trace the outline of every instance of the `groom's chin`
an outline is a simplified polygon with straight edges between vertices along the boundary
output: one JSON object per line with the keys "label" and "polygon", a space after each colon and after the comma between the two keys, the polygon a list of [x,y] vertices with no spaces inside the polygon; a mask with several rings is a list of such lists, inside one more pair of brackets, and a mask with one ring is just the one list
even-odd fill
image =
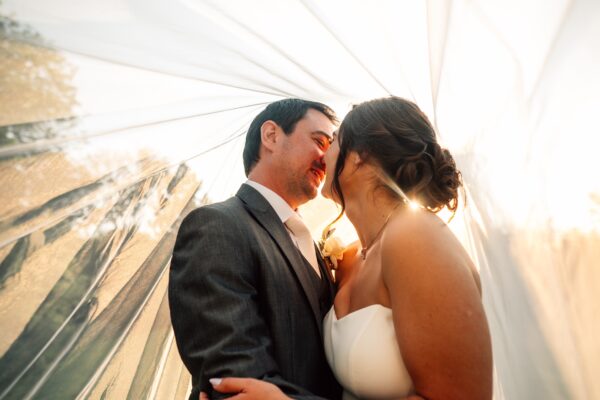
{"label": "groom's chin", "polygon": [[308,201],[312,200],[317,197],[318,193],[319,194],[320,190],[319,186],[317,186],[310,184],[308,184],[304,186],[302,190],[304,194],[306,197],[306,201]]}

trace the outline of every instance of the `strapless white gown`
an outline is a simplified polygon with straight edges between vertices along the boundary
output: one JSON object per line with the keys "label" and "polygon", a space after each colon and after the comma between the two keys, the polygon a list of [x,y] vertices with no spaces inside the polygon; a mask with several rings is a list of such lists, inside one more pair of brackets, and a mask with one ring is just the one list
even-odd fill
{"label": "strapless white gown", "polygon": [[381,305],[377,304],[357,310],[338,320],[333,306],[324,319],[324,346],[327,359],[338,381],[344,389],[344,400],[375,399],[379,400],[392,399],[397,399],[414,393],[412,381],[405,367],[396,338],[391,309]]}

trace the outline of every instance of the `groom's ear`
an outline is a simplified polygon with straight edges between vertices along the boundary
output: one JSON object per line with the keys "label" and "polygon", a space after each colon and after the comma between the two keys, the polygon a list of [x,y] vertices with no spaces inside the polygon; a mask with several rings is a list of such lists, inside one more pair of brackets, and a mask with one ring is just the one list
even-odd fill
{"label": "groom's ear", "polygon": [[275,122],[271,120],[267,120],[262,124],[261,129],[261,142],[268,150],[272,151],[277,142],[278,138],[278,126]]}

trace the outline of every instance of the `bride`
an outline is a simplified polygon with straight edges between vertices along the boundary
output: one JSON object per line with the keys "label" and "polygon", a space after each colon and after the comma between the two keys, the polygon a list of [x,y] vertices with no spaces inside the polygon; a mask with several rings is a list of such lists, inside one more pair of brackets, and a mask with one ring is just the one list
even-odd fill
{"label": "bride", "polygon": [[[322,190],[323,195],[338,203],[356,229],[361,244],[348,248],[336,272],[338,290],[333,306],[324,319],[324,343],[328,361],[338,380],[345,390],[344,399],[399,399],[410,400],[433,399],[492,399],[492,356],[490,335],[481,299],[481,286],[478,273],[468,255],[446,225],[435,213],[446,207],[455,212],[458,205],[458,190],[461,185],[460,175],[449,152],[438,145],[432,125],[416,104],[395,96],[366,102],[354,107],[343,121],[325,157],[329,172]],[[252,379],[226,378],[214,385],[217,391],[229,393],[243,392],[234,398],[279,399],[287,398],[275,385]]]}

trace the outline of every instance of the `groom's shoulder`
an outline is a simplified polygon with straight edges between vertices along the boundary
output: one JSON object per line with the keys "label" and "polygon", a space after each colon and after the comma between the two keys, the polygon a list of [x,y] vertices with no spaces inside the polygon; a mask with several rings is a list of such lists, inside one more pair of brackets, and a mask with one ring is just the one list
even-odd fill
{"label": "groom's shoulder", "polygon": [[191,211],[184,219],[184,221],[188,220],[207,219],[219,219],[223,221],[229,220],[233,222],[242,216],[245,210],[241,201],[234,196],[226,200],[203,205]]}
{"label": "groom's shoulder", "polygon": [[216,202],[202,206],[197,209],[198,211],[203,210],[202,212],[219,214],[234,215],[245,210],[242,202],[237,196],[233,196],[223,201]]}

